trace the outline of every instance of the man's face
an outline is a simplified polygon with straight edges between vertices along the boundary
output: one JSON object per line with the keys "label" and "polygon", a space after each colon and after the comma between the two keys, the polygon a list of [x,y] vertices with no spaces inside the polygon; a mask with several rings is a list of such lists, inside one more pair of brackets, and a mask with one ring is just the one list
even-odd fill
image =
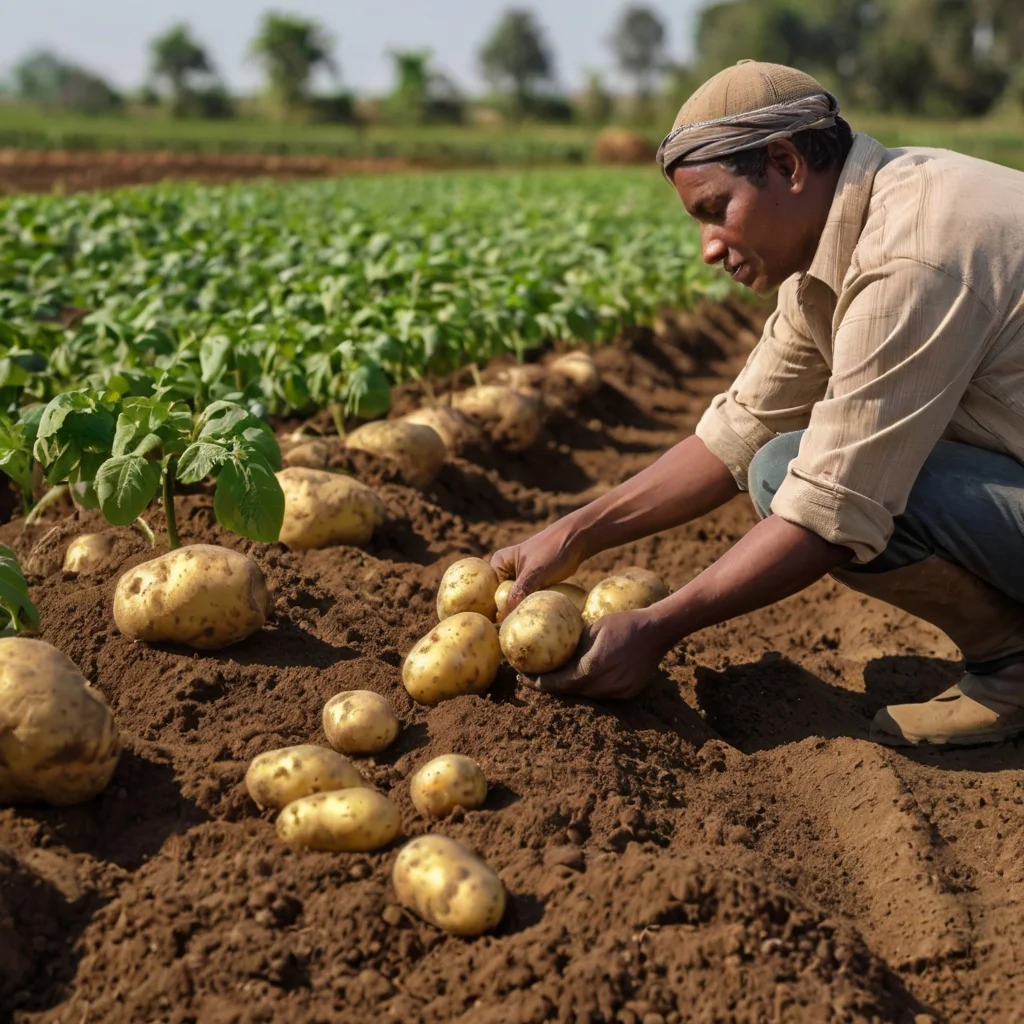
{"label": "man's face", "polygon": [[787,277],[810,266],[823,223],[822,212],[805,191],[807,168],[787,146],[781,154],[771,147],[765,184],[759,187],[745,177],[733,174],[721,164],[711,163],[679,167],[671,179],[687,211],[700,225],[703,260],[710,265],[718,263],[738,282],[762,296],[776,290]]}

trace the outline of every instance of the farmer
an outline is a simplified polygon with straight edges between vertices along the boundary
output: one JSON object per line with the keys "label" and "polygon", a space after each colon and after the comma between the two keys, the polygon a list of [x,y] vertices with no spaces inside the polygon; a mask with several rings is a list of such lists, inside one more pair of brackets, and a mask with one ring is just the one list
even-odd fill
{"label": "farmer", "polygon": [[961,682],[926,703],[888,706],[873,718],[871,738],[889,745],[995,743],[1024,728],[1024,174],[941,149],[886,149],[839,118],[837,100],[811,77],[786,66],[744,61],[712,77],[685,103],[658,153],[659,164],[701,232],[703,258],[761,296],[778,290],[777,307],[740,375],[705,411],[694,433],[632,479],[524,542],[492,556],[499,578],[516,578],[510,602],[573,573],[583,560],[603,550],[688,522],[747,490],[762,520],[726,554],[679,591],[648,609],[607,615],[585,632],[577,662],[528,682],[547,693],[628,699],[644,687],[667,651],[691,633],[788,597],[828,574],[848,586],[920,617],[945,631],[967,658]]}

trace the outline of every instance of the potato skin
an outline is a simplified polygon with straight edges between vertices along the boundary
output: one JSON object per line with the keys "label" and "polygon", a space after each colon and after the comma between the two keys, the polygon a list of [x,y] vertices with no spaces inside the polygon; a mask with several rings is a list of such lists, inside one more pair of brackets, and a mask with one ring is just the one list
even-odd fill
{"label": "potato skin", "polygon": [[63,563],[63,571],[81,574],[89,574],[100,568],[112,551],[114,544],[114,537],[108,534],[82,534],[72,540],[66,550]]}
{"label": "potato skin", "polygon": [[509,388],[493,385],[482,385],[456,394],[453,398],[453,405],[483,427],[499,446],[513,452],[525,451],[537,441],[542,424],[540,399]]}
{"label": "potato skin", "polygon": [[451,813],[457,805],[469,809],[481,806],[485,801],[488,787],[486,779],[478,764],[469,757],[456,754],[446,754],[433,759],[418,769],[410,781],[410,794],[414,806],[419,813],[425,816],[441,817]]}
{"label": "potato skin", "polygon": [[583,627],[580,611],[569,597],[552,591],[537,591],[524,599],[502,622],[499,636],[502,651],[510,665],[519,672],[531,675],[542,674],[561,667],[572,658],[579,642]]}
{"label": "potato skin", "polygon": [[428,834],[409,841],[400,852],[393,868],[392,881],[399,902],[432,924],[453,935],[471,937],[491,931],[501,922],[506,906],[506,892],[498,875],[483,861],[460,844],[445,836]]}
{"label": "potato skin", "polygon": [[460,411],[449,406],[437,406],[430,408],[421,408],[402,417],[403,421],[431,428],[440,436],[448,453],[453,454],[460,452],[464,447],[479,440],[479,430],[470,418]]}
{"label": "potato skin", "polygon": [[327,701],[322,713],[323,727],[329,743],[333,749],[344,754],[368,754],[377,753],[387,748],[396,738],[400,728],[398,720],[389,702],[374,692],[366,690],[355,690],[338,693]]}
{"label": "potato skin", "polygon": [[445,619],[436,626],[412,648],[403,667],[403,682],[411,697],[420,704],[434,706],[442,701],[467,694],[481,694],[489,688],[495,677],[502,657],[496,628],[485,616],[474,612],[462,612]]}
{"label": "potato skin", "polygon": [[17,637],[0,638],[0,804],[42,802],[57,806],[68,806],[90,800],[108,784],[116,768],[121,751],[119,733],[108,703],[66,655],[46,642]]}
{"label": "potato skin", "polygon": [[600,372],[595,362],[588,354],[581,352],[574,352],[563,356],[553,361],[550,365],[550,371],[568,378],[575,386],[582,395],[593,396],[600,390],[601,382]]}
{"label": "potato skin", "polygon": [[244,554],[216,545],[197,544],[183,547],[136,566],[123,574],[116,585],[113,608],[115,621],[121,633],[132,640],[177,642],[201,650],[214,650],[239,642],[259,630],[264,624],[271,607],[271,601],[262,572],[253,560]]}
{"label": "potato skin", "polygon": [[459,612],[471,611],[479,613],[493,621],[496,615],[495,592],[499,586],[496,574],[488,562],[481,558],[467,557],[452,564],[445,572],[439,585],[436,606],[439,622]]}
{"label": "potato skin", "polygon": [[510,579],[501,582],[498,586],[495,592],[494,597],[496,608],[496,621],[500,623],[504,617],[508,601],[508,597],[515,580]]}
{"label": "potato skin", "polygon": [[245,784],[252,799],[262,808],[280,809],[300,798],[319,793],[366,786],[366,781],[355,766],[343,755],[327,748],[311,744],[305,744],[271,750],[258,755],[251,762],[245,776]]}
{"label": "potato skin", "polygon": [[368,423],[358,428],[346,437],[346,447],[365,451],[394,462],[406,483],[415,488],[422,489],[434,481],[441,471],[447,458],[447,450],[441,436],[431,427],[402,420],[388,420]]}
{"label": "potato skin", "polygon": [[638,568],[629,568],[606,578],[594,586],[588,596],[582,613],[584,624],[589,625],[605,615],[620,611],[635,610],[647,607],[669,596],[669,591],[662,581],[651,571]]}
{"label": "potato skin", "polygon": [[320,470],[294,466],[275,474],[285,495],[285,514],[279,540],[292,550],[306,550],[338,545],[364,546],[369,542],[375,529],[386,520],[386,507],[374,490],[353,478]]}
{"label": "potato skin", "polygon": [[[583,588],[573,583],[558,583],[543,589],[561,594],[569,598],[581,612],[585,604],[588,592]],[[509,593],[513,585],[514,580],[506,580],[499,584],[494,596],[497,612],[496,621],[500,623],[505,616]]]}
{"label": "potato skin", "polygon": [[315,439],[300,442],[282,453],[282,461],[285,467],[298,467],[322,470],[326,469],[331,454],[329,445],[324,440]]}
{"label": "potato skin", "polygon": [[276,825],[278,837],[290,846],[302,846],[315,850],[341,852],[369,852],[387,845],[398,835],[402,824],[398,810],[388,798],[377,791],[366,787],[356,787],[303,797],[288,804],[279,815]]}

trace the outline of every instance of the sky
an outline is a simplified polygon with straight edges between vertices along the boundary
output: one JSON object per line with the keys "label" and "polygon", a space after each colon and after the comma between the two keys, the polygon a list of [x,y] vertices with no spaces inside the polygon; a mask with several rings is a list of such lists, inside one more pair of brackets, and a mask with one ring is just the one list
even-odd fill
{"label": "sky", "polygon": [[[260,85],[259,69],[246,59],[246,50],[264,11],[269,7],[319,19],[336,38],[343,85],[358,92],[382,92],[391,85],[391,67],[386,52],[389,48],[431,48],[438,67],[452,75],[460,86],[472,92],[482,86],[475,58],[481,43],[507,6],[531,7],[544,27],[555,56],[559,85],[570,89],[582,83],[586,69],[610,69],[613,62],[606,42],[626,0],[356,0],[355,4],[328,0],[283,0],[272,4],[251,0],[0,0],[6,10],[0,22],[0,75],[5,75],[19,58],[31,49],[44,47],[100,73],[123,89],[139,87],[147,73],[149,40],[175,22],[186,21],[209,50],[228,86],[244,92]],[[693,15],[707,0],[648,0],[669,26],[669,52],[674,59],[687,60]]]}

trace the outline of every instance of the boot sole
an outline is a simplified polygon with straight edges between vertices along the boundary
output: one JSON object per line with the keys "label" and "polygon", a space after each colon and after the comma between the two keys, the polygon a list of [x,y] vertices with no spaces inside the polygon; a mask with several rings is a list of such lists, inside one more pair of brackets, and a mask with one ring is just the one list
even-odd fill
{"label": "boot sole", "polygon": [[1024,732],[1024,725],[1019,725],[1007,729],[961,737],[954,736],[944,740],[938,740],[926,738],[912,739],[872,729],[869,735],[870,741],[892,748],[929,746],[938,747],[964,747],[990,745],[1003,742]]}

